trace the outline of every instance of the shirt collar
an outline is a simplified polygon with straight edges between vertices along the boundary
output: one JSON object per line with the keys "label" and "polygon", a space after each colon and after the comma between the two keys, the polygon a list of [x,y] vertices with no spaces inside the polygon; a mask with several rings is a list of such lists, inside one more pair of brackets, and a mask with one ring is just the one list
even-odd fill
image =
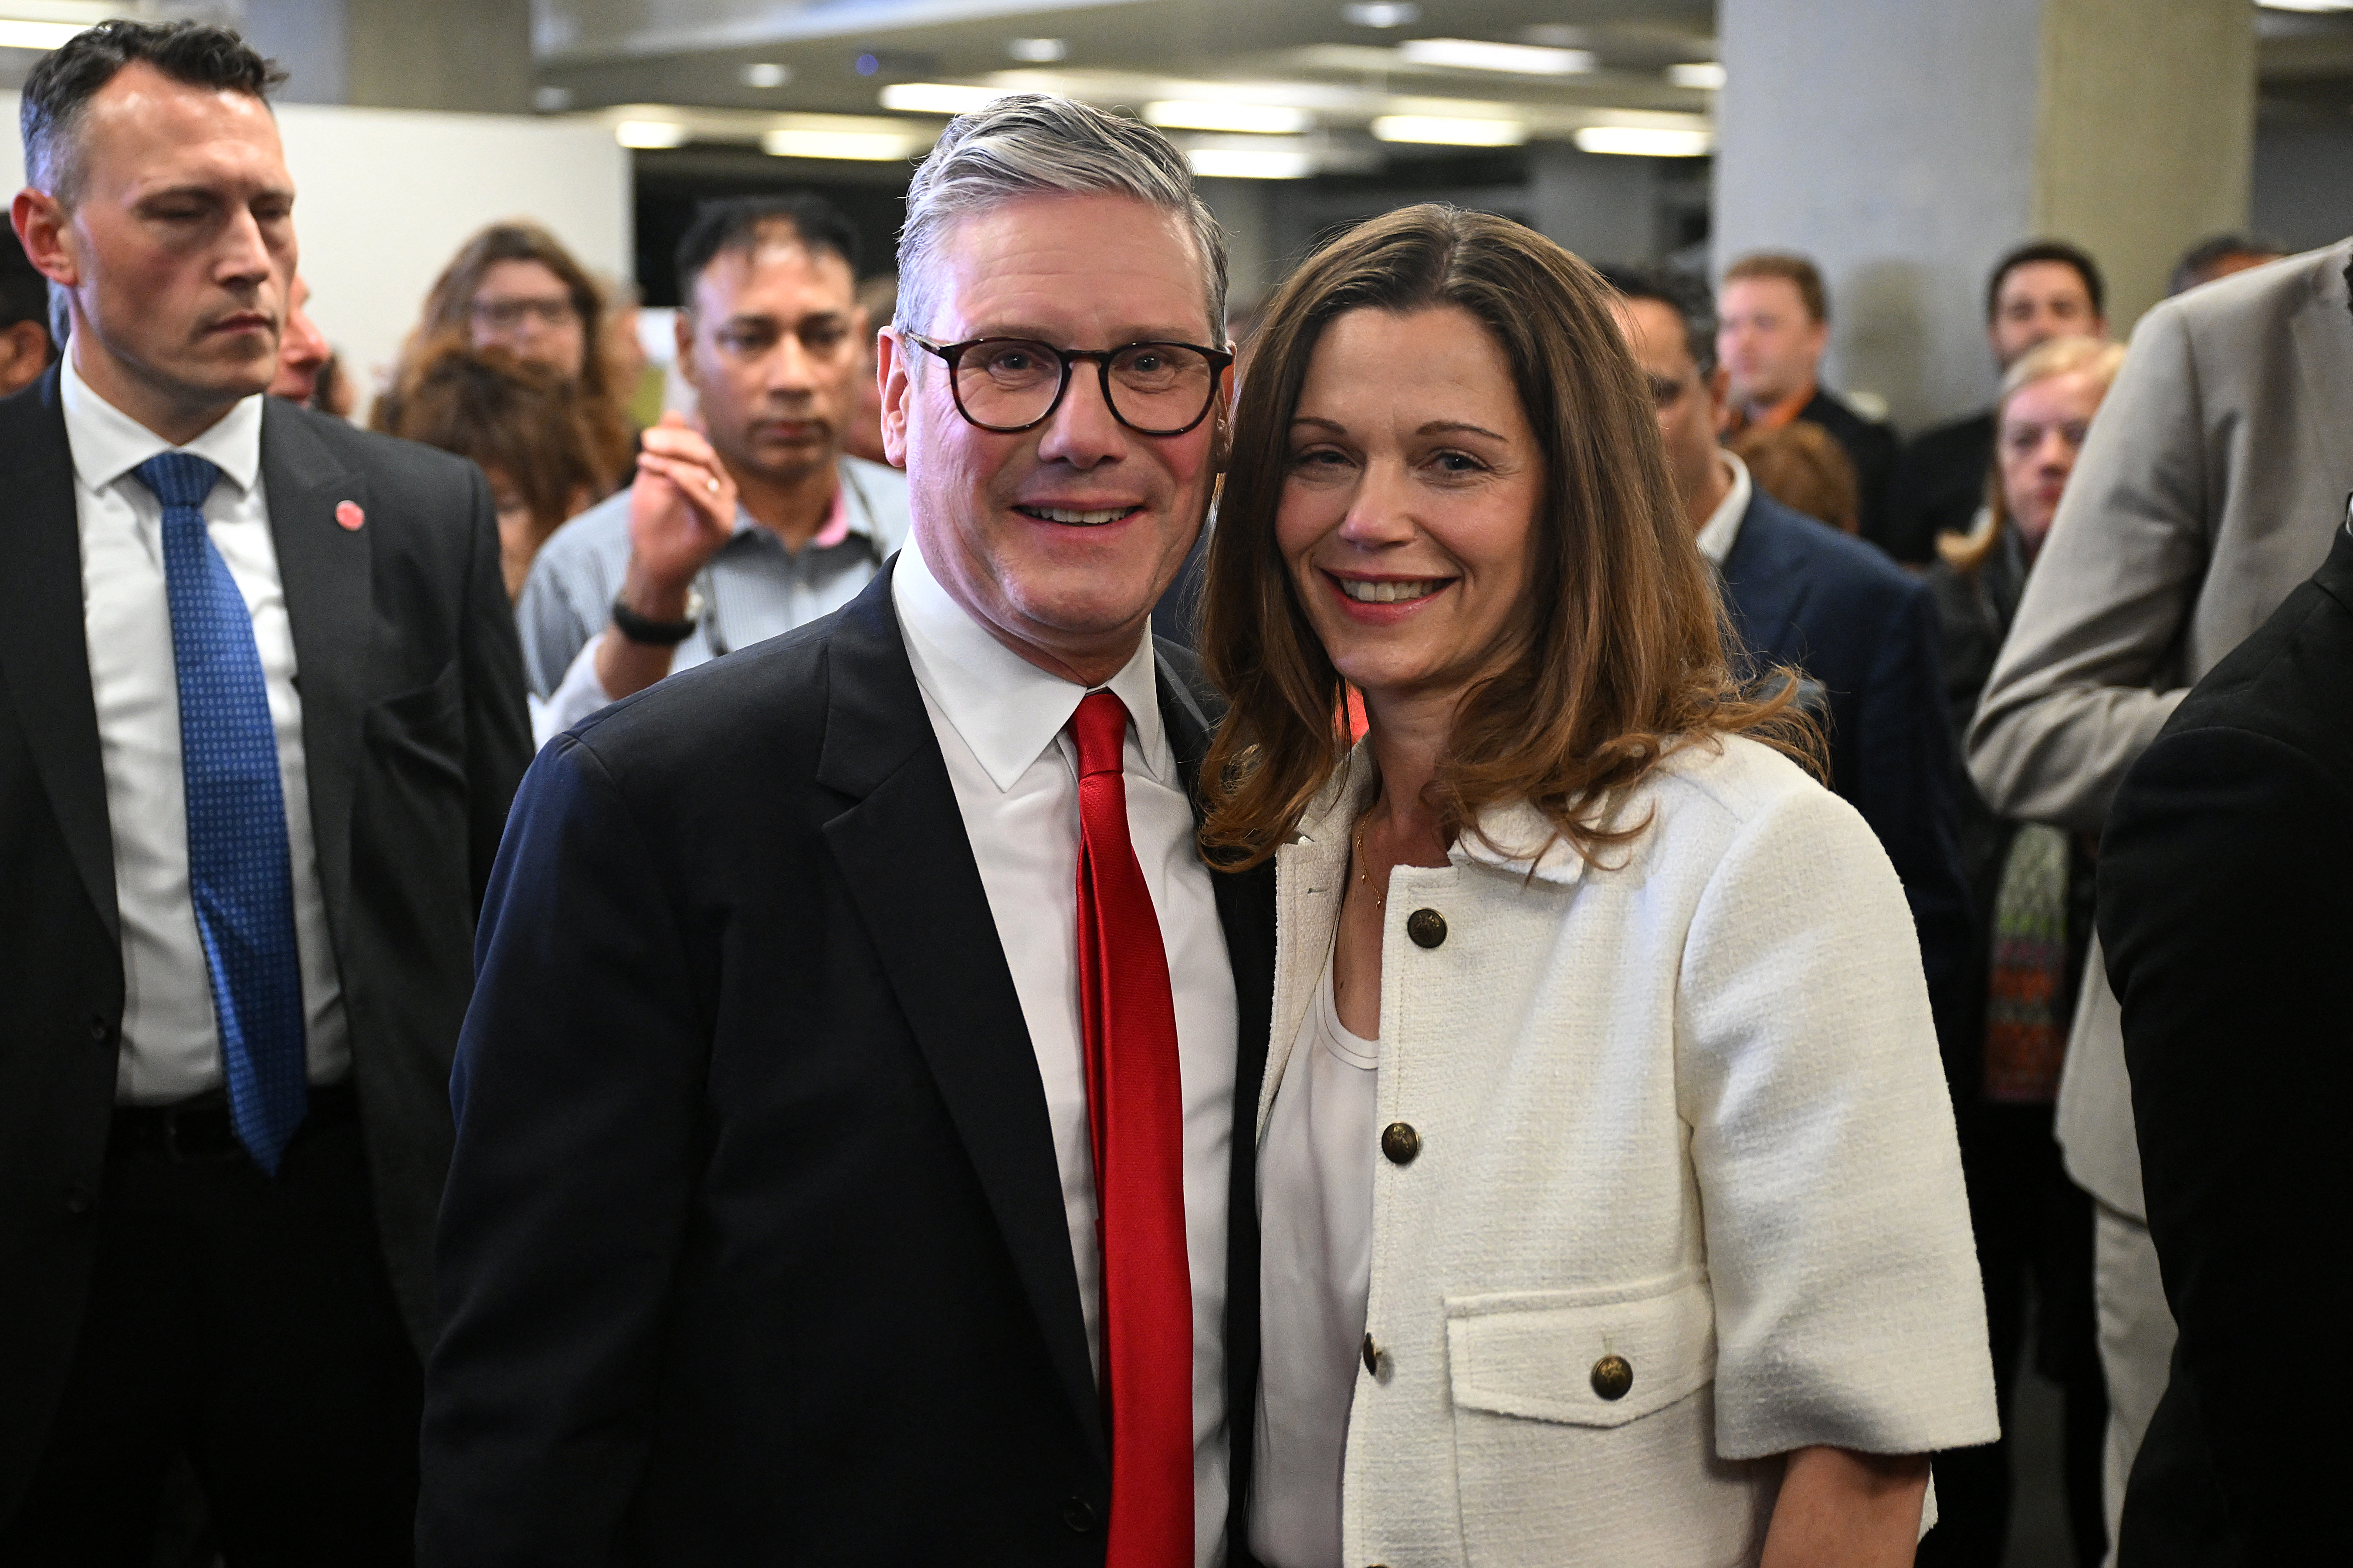
{"label": "shirt collar", "polygon": [[[841,474],[837,465],[837,486],[823,522],[802,548],[830,549],[845,543],[853,533],[879,542],[881,538],[875,523],[864,504],[862,496],[853,500],[853,487]],[[732,532],[736,536],[765,530],[739,502]]]}
{"label": "shirt collar", "polygon": [[216,466],[242,491],[250,493],[259,475],[259,444],[265,394],[255,394],[240,400],[203,434],[178,448],[109,403],[79,376],[69,348],[61,369],[61,405],[76,473],[91,491],[101,491],[154,456],[175,450],[204,458]]}
{"label": "shirt collar", "polygon": [[[1055,676],[1019,657],[973,619],[934,577],[912,537],[899,553],[892,590],[915,677],[999,789],[1008,791],[1058,738],[1090,689]],[[1164,784],[1171,755],[1163,742],[1152,638],[1144,634],[1134,656],[1104,685],[1126,705],[1145,765]]]}
{"label": "shirt collar", "polygon": [[1753,481],[1744,461],[1736,454],[1719,448],[1716,456],[1729,467],[1732,480],[1729,489],[1698,532],[1698,544],[1704,555],[1720,568],[1736,544],[1743,519],[1753,497]]}

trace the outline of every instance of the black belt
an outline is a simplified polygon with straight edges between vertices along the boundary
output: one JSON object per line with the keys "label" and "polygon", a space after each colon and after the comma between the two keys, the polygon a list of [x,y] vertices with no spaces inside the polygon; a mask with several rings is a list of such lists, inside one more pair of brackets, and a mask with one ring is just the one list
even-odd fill
{"label": "black belt", "polygon": [[[176,1160],[215,1159],[245,1152],[235,1133],[225,1091],[216,1089],[167,1105],[116,1107],[112,1114],[109,1154],[139,1152],[163,1152]],[[310,1087],[307,1110],[297,1137],[313,1128],[354,1120],[358,1114],[357,1094],[349,1080]]]}

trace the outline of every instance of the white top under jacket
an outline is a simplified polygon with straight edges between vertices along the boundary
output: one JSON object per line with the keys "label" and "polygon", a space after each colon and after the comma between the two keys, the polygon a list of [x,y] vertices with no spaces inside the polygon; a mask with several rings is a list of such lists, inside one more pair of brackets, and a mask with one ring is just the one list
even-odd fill
{"label": "white top under jacket", "polygon": [[[981,626],[938,584],[912,540],[900,553],[891,587],[912,668],[934,727],[1035,1051],[1054,1141],[1089,1346],[1100,1373],[1101,1262],[1077,963],[1078,789],[1076,744],[1065,729],[1087,689],[1024,661]],[[1226,1286],[1238,1028],[1234,979],[1208,869],[1197,850],[1193,811],[1159,708],[1152,638],[1145,634],[1130,661],[1105,683],[1131,715],[1122,759],[1131,840],[1155,908],[1167,960],[1179,1050],[1187,1265],[1192,1296],[1196,1568],[1213,1568],[1224,1559],[1229,1468],[1225,1351]]]}
{"label": "white top under jacket", "polygon": [[162,543],[163,504],[132,471],[150,458],[177,449],[209,460],[223,471],[202,506],[209,536],[250,613],[275,737],[287,830],[310,1082],[330,1082],[349,1073],[348,1027],[316,864],[294,647],[260,471],[261,394],[242,399],[203,434],[178,448],[111,405],[80,377],[69,353],[60,373],[61,408],[73,465],[82,563],[86,639],[112,842],[125,994],[116,1095],[122,1103],[167,1104],[218,1087],[223,1081],[217,1019],[192,900],[175,658]]}
{"label": "white top under jacket", "polygon": [[[1619,822],[1651,821],[1641,837],[1590,868],[1526,806],[1489,813],[1439,867],[1392,871],[1382,941],[1378,1126],[1408,1122],[1420,1138],[1417,1158],[1377,1164],[1368,1333],[1375,1368],[1357,1376],[1344,1468],[1345,1563],[1723,1566],[1757,1561],[1787,1451],[1815,1444],[1902,1455],[1986,1442],[1998,1432],[1985,1319],[1954,1133],[1913,929],[1896,875],[1855,810],[1762,743],[1735,738],[1679,750],[1624,802]],[[1261,1136],[1340,911],[1352,822],[1376,775],[1362,746],[1277,857],[1279,942],[1271,1049],[1258,1119]],[[1631,1364],[1631,1388],[1613,1402],[1597,1394],[1592,1369],[1611,1354]],[[1408,921],[1423,910],[1443,916],[1444,940],[1427,949],[1408,939]]]}

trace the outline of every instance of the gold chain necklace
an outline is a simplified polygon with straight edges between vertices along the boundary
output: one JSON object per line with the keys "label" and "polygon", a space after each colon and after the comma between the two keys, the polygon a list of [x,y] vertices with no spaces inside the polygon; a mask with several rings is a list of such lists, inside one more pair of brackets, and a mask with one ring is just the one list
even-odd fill
{"label": "gold chain necklace", "polygon": [[[1365,821],[1361,817],[1354,831],[1353,847],[1357,867],[1357,881],[1370,887],[1371,881],[1364,844]],[[1373,892],[1377,910],[1385,910],[1386,886]]]}

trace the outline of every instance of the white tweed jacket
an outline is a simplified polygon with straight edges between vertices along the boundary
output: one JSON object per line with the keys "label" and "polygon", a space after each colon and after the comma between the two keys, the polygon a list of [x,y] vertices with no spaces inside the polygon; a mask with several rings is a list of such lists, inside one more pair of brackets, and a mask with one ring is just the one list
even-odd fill
{"label": "white tweed jacket", "polygon": [[[1406,1568],[1550,1564],[1731,1565],[1757,1560],[1787,1450],[1820,1443],[1896,1455],[1989,1441],[1998,1432],[1984,1314],[1954,1134],[1912,924],[1894,870],[1857,813],[1768,747],[1738,738],[1677,752],[1622,808],[1648,830],[1591,867],[1550,833],[1529,807],[1490,814],[1440,867],[1393,871],[1383,931],[1377,1118],[1391,1135],[1376,1184],[1366,1362],[1355,1392],[1344,1468],[1344,1562]],[[1257,1120],[1261,1137],[1334,934],[1355,815],[1375,778],[1362,746],[1277,857],[1279,942],[1271,1057]]]}

